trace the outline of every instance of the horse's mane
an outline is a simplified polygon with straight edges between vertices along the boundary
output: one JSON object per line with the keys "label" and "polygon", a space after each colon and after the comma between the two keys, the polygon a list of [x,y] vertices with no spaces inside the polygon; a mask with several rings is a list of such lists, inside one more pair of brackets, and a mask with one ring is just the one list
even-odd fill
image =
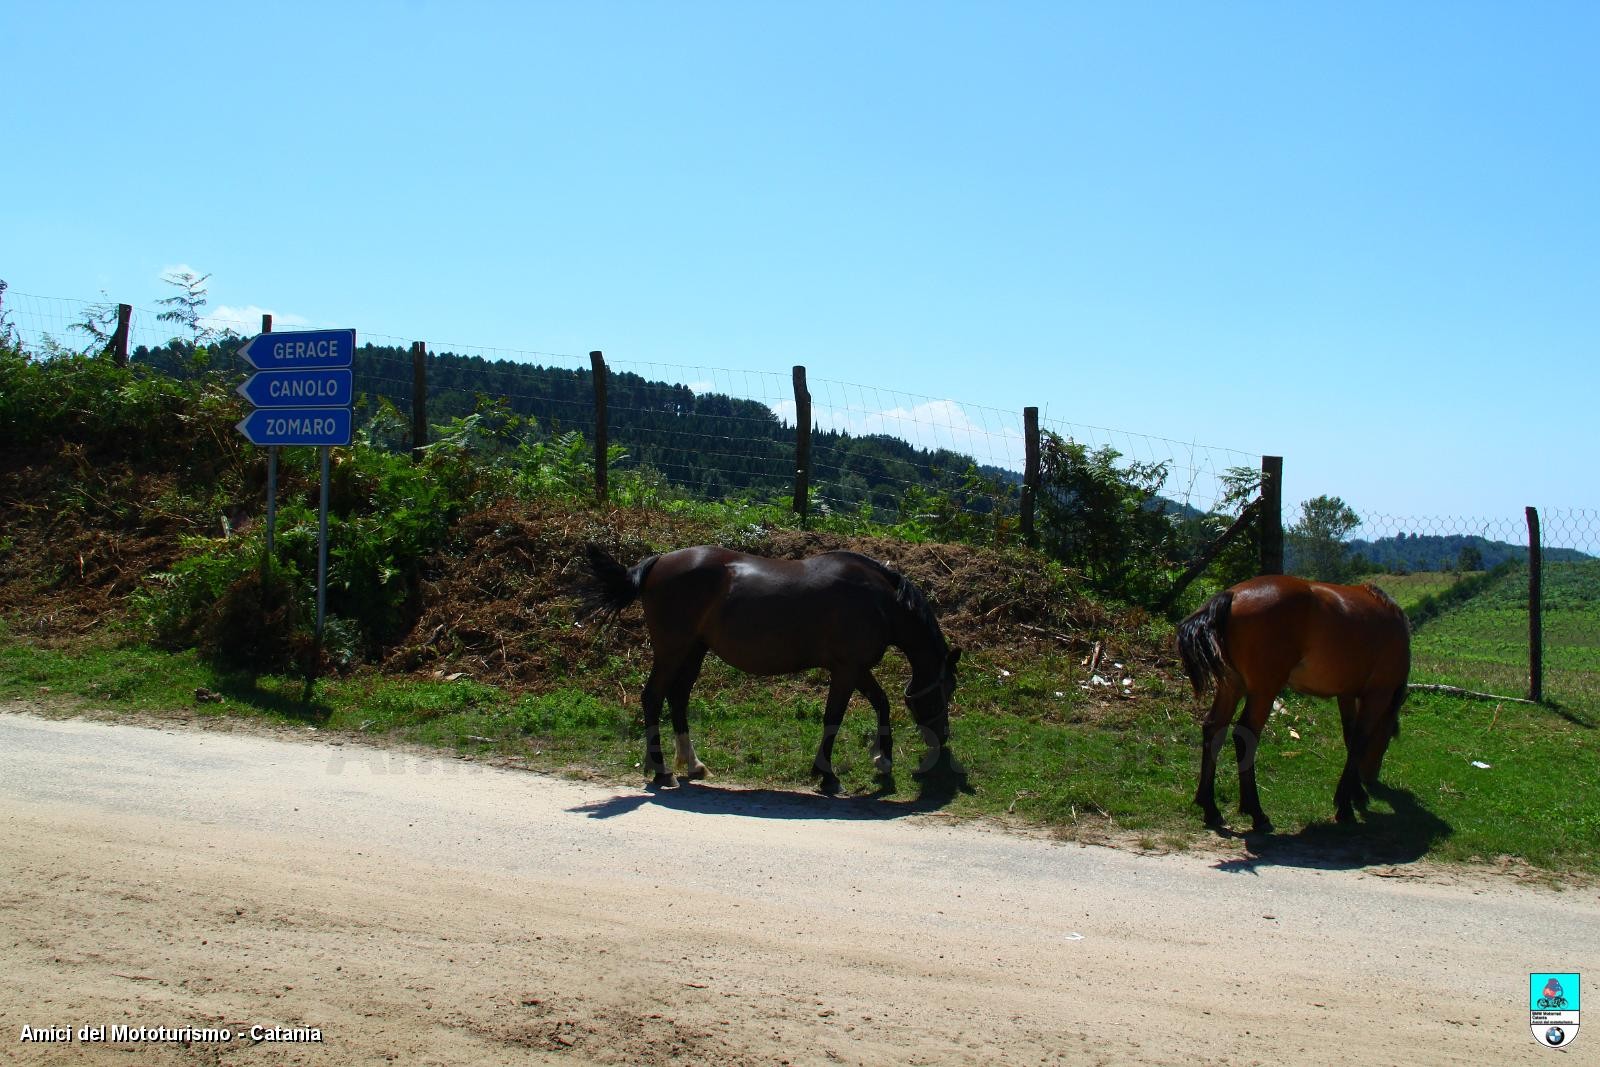
{"label": "horse's mane", "polygon": [[948,647],[932,605],[928,598],[911,579],[879,560],[857,553],[852,553],[880,572],[894,586],[896,603],[915,617],[935,637],[942,652],[947,653]]}
{"label": "horse's mane", "polygon": [[1403,611],[1393,597],[1375,583],[1363,583],[1363,588],[1369,592],[1381,603],[1403,615]]}

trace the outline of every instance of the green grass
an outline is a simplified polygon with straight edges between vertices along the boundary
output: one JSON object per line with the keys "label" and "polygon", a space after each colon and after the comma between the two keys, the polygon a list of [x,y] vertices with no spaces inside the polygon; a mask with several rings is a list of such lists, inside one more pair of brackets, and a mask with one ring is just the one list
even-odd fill
{"label": "green grass", "polygon": [[1380,587],[1387,593],[1404,609],[1409,611],[1425,598],[1439,596],[1465,577],[1461,572],[1422,572],[1403,575],[1378,574],[1362,579]]}
{"label": "green grass", "polygon": [[[1442,683],[1511,696],[1526,697],[1529,686],[1529,623],[1527,605],[1527,570],[1517,568],[1501,576],[1476,597],[1445,612],[1421,626],[1413,638],[1413,681]],[[1544,693],[1545,699],[1590,722],[1600,722],[1600,560],[1547,565],[1542,576]]]}
{"label": "green grass", "polygon": [[[1600,744],[1592,702],[1559,708],[1478,702],[1417,693],[1408,706],[1366,821],[1353,827],[1331,825],[1333,788],[1344,756],[1334,703],[1292,696],[1270,722],[1258,757],[1262,797],[1279,833],[1259,846],[1288,843],[1301,862],[1337,864],[1404,861],[1424,857],[1457,862],[1513,856],[1554,873],[1600,873]],[[1118,832],[1141,847],[1183,848],[1210,838],[1191,803],[1198,759],[1192,697],[1170,679],[1137,677],[1137,699],[1119,699],[1106,687],[1085,691],[1082,665],[1067,657],[1023,663],[975,654],[963,672],[952,744],[969,773],[965,785],[911,775],[922,749],[902,710],[896,708],[896,776],[891,787],[877,780],[864,745],[874,719],[862,700],[853,703],[835,754],[845,791],[885,803],[973,817],[1000,817],[1090,838]],[[0,628],[0,699],[34,699],[62,708],[122,709],[158,714],[235,715],[422,744],[460,753],[517,757],[527,767],[639,784],[642,741],[635,676],[598,674],[543,694],[514,694],[469,680],[413,680],[366,674],[318,681],[308,704],[300,678],[254,678],[217,672],[190,654],[169,655],[132,644],[63,650],[38,646]],[[709,661],[691,710],[693,736],[718,785],[808,790],[807,769],[820,735],[823,687],[819,676],[756,681]],[[1238,796],[1232,760],[1224,758],[1218,799],[1228,813]],[[1458,645],[1493,660],[1499,639],[1481,635]],[[202,687],[224,695],[224,703],[195,703],[194,691]],[[1574,642],[1572,655],[1586,662],[1594,647]],[[1444,625],[1428,647],[1458,639]],[[1486,624],[1501,625],[1498,608],[1488,608]]]}

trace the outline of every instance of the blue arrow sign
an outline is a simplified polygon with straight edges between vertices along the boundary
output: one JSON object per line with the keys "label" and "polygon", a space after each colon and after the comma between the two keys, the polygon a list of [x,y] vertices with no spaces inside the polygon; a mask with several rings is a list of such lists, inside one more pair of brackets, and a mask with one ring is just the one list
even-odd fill
{"label": "blue arrow sign", "polygon": [[355,329],[277,332],[261,334],[252,338],[239,349],[239,355],[259,370],[302,370],[352,367],[355,344]]}
{"label": "blue arrow sign", "polygon": [[353,370],[334,370],[288,371],[258,371],[236,388],[238,393],[259,408],[276,408],[322,406],[333,407],[350,407],[353,397]]}
{"label": "blue arrow sign", "polygon": [[345,446],[351,442],[352,414],[350,408],[301,408],[297,409],[257,409],[236,425],[236,429],[254,444],[272,446]]}

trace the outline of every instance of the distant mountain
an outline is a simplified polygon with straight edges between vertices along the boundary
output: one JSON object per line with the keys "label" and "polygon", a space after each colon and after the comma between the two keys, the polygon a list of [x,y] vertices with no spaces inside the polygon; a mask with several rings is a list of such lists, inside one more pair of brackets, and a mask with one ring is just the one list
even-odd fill
{"label": "distant mountain", "polygon": [[[1480,569],[1491,568],[1507,560],[1526,561],[1527,547],[1470,535],[1401,535],[1373,540],[1355,539],[1346,543],[1347,558],[1364,560],[1375,570],[1437,571],[1455,569],[1461,560],[1463,549],[1470,547],[1477,549],[1481,560]],[[1583,552],[1564,548],[1545,548],[1542,554],[1544,559],[1554,562],[1568,562],[1591,558]],[[1286,560],[1287,569],[1293,570],[1293,560]]]}

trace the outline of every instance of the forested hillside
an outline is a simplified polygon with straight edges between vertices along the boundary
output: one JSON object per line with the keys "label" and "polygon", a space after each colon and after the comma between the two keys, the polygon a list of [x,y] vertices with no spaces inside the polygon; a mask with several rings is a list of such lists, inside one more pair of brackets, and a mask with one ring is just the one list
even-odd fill
{"label": "forested hillside", "polygon": [[[1527,547],[1477,536],[1400,534],[1394,537],[1371,540],[1357,539],[1347,542],[1347,551],[1355,571],[1375,570],[1399,573],[1407,571],[1487,570],[1507,561],[1526,561]],[[1550,562],[1568,562],[1589,558],[1583,553],[1574,549],[1545,547],[1541,554]]]}
{"label": "forested hillside", "polygon": [[[677,487],[708,501],[743,495],[770,497],[793,489],[794,430],[763,403],[714,393],[696,393],[684,385],[650,381],[634,373],[611,371],[607,385],[608,437],[626,453],[617,466],[652,468]],[[972,458],[946,449],[924,450],[891,436],[819,431],[812,434],[812,486],[817,499],[828,507],[853,512],[868,504],[879,517],[897,514],[908,491],[951,496],[962,511],[980,515],[1014,506],[1020,474],[976,465]],[[511,431],[522,437],[551,437],[574,431],[592,440],[596,424],[592,372],[441,352],[429,354],[427,412],[430,423],[442,424],[488,410],[520,420]],[[361,347],[355,362],[355,389],[372,406],[384,398],[406,413],[411,407],[411,382],[396,378],[397,368],[411,368],[412,355],[400,348],[367,344]],[[180,342],[154,349],[139,347],[132,359],[181,378],[206,368],[234,370],[240,338],[227,338],[213,343],[197,366],[195,350]]]}

